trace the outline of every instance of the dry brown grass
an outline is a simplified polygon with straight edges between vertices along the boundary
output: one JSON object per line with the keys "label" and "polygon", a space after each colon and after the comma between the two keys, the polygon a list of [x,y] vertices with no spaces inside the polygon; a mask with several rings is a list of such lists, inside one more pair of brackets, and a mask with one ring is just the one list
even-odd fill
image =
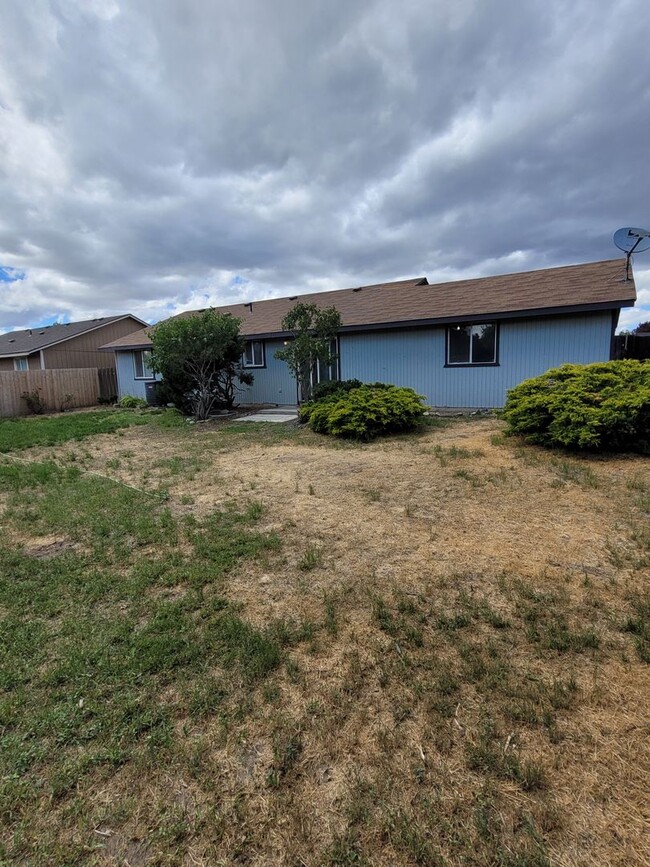
{"label": "dry brown grass", "polygon": [[[178,748],[173,763],[146,774],[128,764],[96,786],[90,778],[75,797],[93,801],[98,821],[89,858],[105,864],[398,865],[422,864],[601,865],[650,865],[650,730],[648,720],[650,670],[622,628],[636,594],[647,592],[649,553],[643,541],[648,519],[638,495],[650,485],[647,461],[641,458],[570,459],[501,439],[498,421],[460,421],[425,434],[361,446],[325,445],[306,431],[287,439],[253,433],[230,436],[209,427],[183,434],[146,428],[85,441],[73,459],[82,466],[152,490],[167,489],[173,514],[205,515],[229,502],[261,501],[264,527],[281,535],[282,552],[263,562],[248,561],[227,581],[226,594],[242,606],[242,617],[263,628],[275,617],[313,623],[313,637],[288,651],[286,665],[253,691],[242,690],[239,705],[198,720],[185,712],[182,695],[170,694]],[[70,446],[32,451],[31,457],[70,461]],[[71,823],[56,809],[65,834]]]}

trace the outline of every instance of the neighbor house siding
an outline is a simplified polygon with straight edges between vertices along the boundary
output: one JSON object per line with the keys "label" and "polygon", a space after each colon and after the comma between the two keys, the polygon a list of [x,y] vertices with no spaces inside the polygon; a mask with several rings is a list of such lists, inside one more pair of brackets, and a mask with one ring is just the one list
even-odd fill
{"label": "neighbor house siding", "polygon": [[98,321],[98,327],[77,337],[73,337],[49,348],[44,349],[43,353],[46,369],[84,368],[89,367],[105,368],[115,366],[114,354],[102,351],[97,348],[141,329],[143,324],[129,316],[115,322],[108,323],[102,326]]}
{"label": "neighbor house siding", "polygon": [[[29,370],[41,370],[40,353],[37,352],[27,356],[29,368]],[[0,371],[15,371],[14,358],[2,358],[0,361]]]}
{"label": "neighbor house siding", "polygon": [[445,327],[345,334],[340,337],[340,370],[342,379],[356,378],[368,382],[379,380],[413,388],[425,396],[431,405],[456,407],[498,407],[503,405],[507,390],[523,380],[566,362],[585,363],[609,360],[612,323],[611,313],[502,321],[499,327],[498,366],[445,367]]}
{"label": "neighbor house siding", "polygon": [[297,389],[296,382],[290,372],[286,362],[275,359],[275,352],[284,347],[284,340],[265,340],[265,367],[246,369],[254,376],[254,382],[252,386],[248,386],[236,397],[236,402],[244,404],[259,403],[286,404],[295,404],[297,400]]}

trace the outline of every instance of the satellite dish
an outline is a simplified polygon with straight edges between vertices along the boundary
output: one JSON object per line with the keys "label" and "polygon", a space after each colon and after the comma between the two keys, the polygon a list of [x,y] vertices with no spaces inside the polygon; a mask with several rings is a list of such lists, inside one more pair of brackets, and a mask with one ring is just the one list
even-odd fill
{"label": "satellite dish", "polygon": [[615,245],[620,249],[626,253],[626,281],[629,281],[629,269],[631,257],[634,252],[641,252],[650,248],[650,230],[636,228],[626,227],[618,230],[614,233],[613,240]]}

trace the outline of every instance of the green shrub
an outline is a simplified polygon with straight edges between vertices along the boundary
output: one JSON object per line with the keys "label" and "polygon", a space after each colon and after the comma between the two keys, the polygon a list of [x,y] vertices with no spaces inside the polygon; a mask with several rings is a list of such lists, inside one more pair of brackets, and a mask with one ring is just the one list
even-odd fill
{"label": "green shrub", "polygon": [[373,385],[362,385],[345,392],[335,392],[317,401],[304,405],[300,410],[301,420],[308,422],[315,432],[367,441],[381,435],[414,430],[422,420],[426,407],[423,402],[424,398],[411,389],[378,383]]}
{"label": "green shrub", "polygon": [[312,401],[317,401],[337,393],[346,393],[353,389],[361,386],[362,382],[357,379],[351,379],[342,381],[334,380],[321,382],[314,386],[312,390]]}
{"label": "green shrub", "polygon": [[119,400],[118,405],[123,408],[144,408],[148,406],[147,400],[131,395],[125,395]]}
{"label": "green shrub", "polygon": [[523,382],[509,391],[502,416],[508,424],[507,433],[524,435],[529,442],[578,450],[650,452],[650,361],[622,360],[586,365],[567,364],[551,370],[540,376]]}

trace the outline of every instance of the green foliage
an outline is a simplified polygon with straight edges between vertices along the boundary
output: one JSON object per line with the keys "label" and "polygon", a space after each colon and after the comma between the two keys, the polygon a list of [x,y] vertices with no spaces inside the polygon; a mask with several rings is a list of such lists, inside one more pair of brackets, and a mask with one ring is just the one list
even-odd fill
{"label": "green foliage", "polygon": [[315,432],[367,441],[378,436],[414,430],[422,420],[426,408],[423,402],[424,398],[412,389],[377,383],[372,385],[363,385],[346,392],[335,392],[322,399],[303,406],[300,411],[301,420],[309,423]]}
{"label": "green foliage", "polygon": [[318,401],[333,394],[346,393],[355,388],[360,387],[363,383],[357,379],[351,379],[342,381],[336,380],[324,381],[315,385],[312,390],[312,401]]}
{"label": "green foliage", "polygon": [[242,369],[241,358],[245,348],[245,340],[240,334],[240,319],[210,309],[195,315],[172,318],[157,325],[151,332],[153,347],[151,368],[163,376],[164,386],[159,396],[163,402],[172,402],[177,408],[202,420],[207,418],[212,410],[218,406],[233,407],[238,384],[252,384],[253,376]]}
{"label": "green foliage", "polygon": [[282,329],[291,334],[291,339],[284,348],[275,353],[275,358],[286,362],[299,385],[301,402],[309,400],[311,396],[313,374],[315,367],[319,363],[329,366],[335,361],[336,357],[332,352],[332,343],[341,325],[341,316],[334,306],[323,309],[314,304],[297,303],[282,320]]}
{"label": "green foliage", "polygon": [[146,400],[132,395],[125,395],[119,400],[118,405],[122,408],[146,408],[148,405]]}
{"label": "green foliage", "polygon": [[572,449],[600,451],[627,451],[650,452],[650,362],[640,362],[636,360],[621,360],[582,366],[569,364],[550,370],[538,377],[524,381],[509,392],[502,416],[508,424],[507,433],[524,435],[529,441],[547,446],[560,446]]}

